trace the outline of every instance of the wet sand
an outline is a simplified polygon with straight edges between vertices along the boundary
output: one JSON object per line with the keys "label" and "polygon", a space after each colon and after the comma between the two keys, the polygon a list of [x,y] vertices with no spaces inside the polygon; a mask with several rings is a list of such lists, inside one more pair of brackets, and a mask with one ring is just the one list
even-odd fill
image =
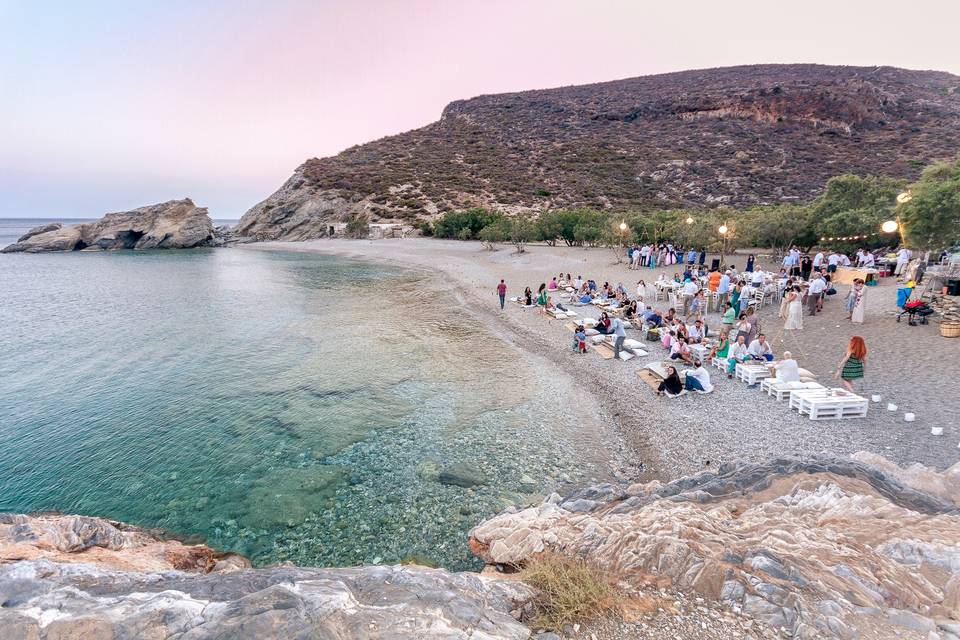
{"label": "wet sand", "polygon": [[[633,293],[640,278],[652,283],[661,272],[672,276],[677,266],[631,271],[611,250],[531,245],[524,254],[516,254],[511,245],[499,245],[496,251],[485,250],[480,243],[420,238],[374,240],[321,240],[293,243],[279,242],[250,244],[244,248],[313,252],[429,270],[456,295],[462,307],[450,313],[469,313],[498,336],[535,356],[544,376],[571,377],[575,391],[557,399],[554,411],[565,415],[575,407],[598,407],[599,418],[614,424],[627,448],[627,459],[644,465],[643,478],[671,479],[736,459],[763,460],[780,455],[801,455],[822,452],[844,455],[863,450],[878,453],[900,464],[919,462],[942,470],[960,460],[960,395],[956,388],[960,371],[960,340],[940,337],[936,324],[914,327],[895,321],[897,283],[891,277],[868,289],[866,320],[862,326],[846,323],[842,300],[848,290],[844,284],[817,317],[804,316],[804,330],[783,335],[776,307],[766,306],[760,314],[762,330],[771,338],[778,356],[786,348],[825,385],[836,386],[832,375],[851,335],[863,335],[870,349],[866,377],[856,389],[860,394],[881,394],[884,401],[871,405],[867,419],[813,422],[747,385],[710,373],[717,390],[711,395],[660,399],[635,374],[646,363],[663,359],[666,352],[656,343],[648,343],[650,355],[627,362],[602,360],[597,354],[578,355],[570,350],[570,334],[561,322],[511,303],[501,313],[494,288],[502,277],[506,280],[509,296],[520,295],[526,285],[535,289],[559,272],[623,284]],[[931,426],[944,427],[944,436],[930,436]],[[903,422],[904,411],[916,413],[916,422]],[[724,261],[742,266],[745,256],[735,256]],[[898,412],[887,412],[887,401],[899,405]],[[611,457],[618,456],[619,443],[612,442]],[[719,327],[719,317],[711,313],[710,325]],[[637,331],[628,331],[628,337],[643,340]],[[665,309],[665,301],[652,304]]]}

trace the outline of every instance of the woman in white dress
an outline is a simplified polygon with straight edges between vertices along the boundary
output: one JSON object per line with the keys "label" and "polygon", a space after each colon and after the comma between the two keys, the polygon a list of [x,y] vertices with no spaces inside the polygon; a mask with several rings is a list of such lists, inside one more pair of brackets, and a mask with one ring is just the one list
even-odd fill
{"label": "woman in white dress", "polygon": [[849,318],[852,323],[857,323],[861,324],[864,322],[865,304],[865,286],[863,281],[858,279],[855,282],[850,293],[851,311]]}
{"label": "woman in white dress", "polygon": [[801,292],[797,286],[792,289],[787,291],[785,298],[786,302],[786,314],[784,326],[784,330],[797,330],[802,329],[803,308],[802,303]]}

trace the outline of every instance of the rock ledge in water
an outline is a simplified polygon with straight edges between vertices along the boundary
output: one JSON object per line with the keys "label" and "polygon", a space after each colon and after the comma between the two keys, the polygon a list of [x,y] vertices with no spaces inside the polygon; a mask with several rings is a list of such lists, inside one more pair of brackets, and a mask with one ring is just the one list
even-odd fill
{"label": "rock ledge in water", "polygon": [[206,208],[198,208],[187,198],[143,207],[126,212],[108,214],[96,221],[63,227],[60,223],[53,223],[32,229],[15,243],[0,250],[5,253],[24,252],[28,253],[78,250],[161,249],[191,248],[218,243],[219,234],[215,230]]}

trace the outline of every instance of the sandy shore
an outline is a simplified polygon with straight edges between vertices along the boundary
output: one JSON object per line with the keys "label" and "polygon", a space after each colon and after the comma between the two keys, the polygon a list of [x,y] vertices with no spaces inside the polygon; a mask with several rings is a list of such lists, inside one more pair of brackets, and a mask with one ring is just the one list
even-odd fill
{"label": "sandy shore", "polygon": [[[467,311],[504,339],[541,357],[545,367],[553,366],[578,381],[584,395],[557,399],[557,412],[598,399],[605,417],[616,423],[635,461],[644,463],[648,477],[671,479],[734,459],[764,460],[774,456],[827,452],[843,455],[863,450],[878,453],[900,464],[919,462],[942,470],[960,460],[960,395],[956,387],[960,370],[960,339],[941,338],[935,324],[913,327],[895,321],[897,283],[891,278],[868,290],[866,322],[859,326],[846,323],[842,302],[847,286],[825,304],[825,312],[815,317],[804,316],[804,330],[773,341],[777,354],[789,348],[801,363],[827,385],[851,335],[863,335],[869,347],[867,375],[857,392],[883,395],[881,404],[872,404],[867,419],[839,421],[812,421],[742,383],[712,375],[717,391],[707,396],[687,396],[670,400],[658,397],[636,377],[637,369],[666,355],[657,343],[649,343],[650,356],[625,362],[602,360],[597,354],[576,355],[569,348],[570,335],[561,322],[511,304],[501,313],[494,288],[501,277],[507,281],[509,295],[520,295],[526,285],[534,289],[560,271],[613,283],[623,282],[631,293],[639,277],[651,282],[662,272],[672,276],[677,266],[633,272],[609,250],[534,245],[518,256],[508,244],[491,253],[478,243],[416,238],[367,241],[351,240],[258,243],[245,248],[321,253],[432,270],[449,285]],[[779,335],[783,323],[770,305],[761,312],[761,328],[770,338]],[[908,424],[902,419],[905,411],[916,413],[916,421]],[[932,426],[944,427],[942,437],[929,434]],[[887,412],[887,401],[899,405],[898,412]],[[743,256],[725,260],[742,266]],[[710,324],[719,327],[719,318],[713,315]],[[642,339],[636,331],[627,336]]]}

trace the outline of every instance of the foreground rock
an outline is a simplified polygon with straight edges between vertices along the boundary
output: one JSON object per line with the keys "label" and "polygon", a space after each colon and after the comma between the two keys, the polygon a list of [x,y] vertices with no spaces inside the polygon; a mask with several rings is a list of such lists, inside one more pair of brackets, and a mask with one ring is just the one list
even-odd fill
{"label": "foreground rock", "polygon": [[190,199],[182,199],[143,207],[126,212],[108,214],[97,221],[67,226],[55,223],[32,229],[15,243],[4,248],[1,252],[25,252],[74,251],[79,250],[162,249],[190,248],[219,243],[219,236],[216,232],[205,208],[196,207]]}
{"label": "foreground rock", "polygon": [[886,472],[858,461],[824,457],[810,461],[783,459],[764,464],[725,465],[715,471],[665,484],[653,483],[622,488],[612,485],[595,486],[563,499],[555,495],[536,508],[504,513],[471,530],[471,548],[489,564],[518,565],[547,550],[581,556],[611,571],[630,585],[651,585],[700,594],[800,638],[828,637],[855,638],[865,626],[875,630],[868,637],[890,637],[905,633],[954,640],[960,636],[960,511],[952,500],[928,492],[923,486],[945,488],[960,470],[960,464],[942,475],[929,470]]}
{"label": "foreground rock", "polygon": [[0,564],[17,561],[47,560],[64,563],[91,563],[105,569],[135,571],[172,569],[205,572],[234,570],[251,566],[246,559],[238,555],[218,552],[204,545],[187,545],[175,540],[164,539],[161,534],[118,522],[93,517],[51,514],[30,516],[18,514],[0,513]]}
{"label": "foreground rock", "polygon": [[198,575],[174,571],[152,572],[121,572],[104,570],[92,565],[54,563],[40,559],[0,566],[0,625],[5,639],[34,638],[86,638],[104,640],[119,638],[172,638],[194,640],[206,638],[257,639],[317,638],[322,639],[385,638],[524,640],[532,634],[509,613],[531,596],[531,590],[518,583],[483,579],[473,574],[456,574],[420,567],[370,567],[339,569],[303,569],[288,567]]}
{"label": "foreground rock", "polygon": [[204,545],[187,545],[159,538],[147,531],[97,518],[77,516],[0,514],[0,639],[59,639],[175,638],[183,640],[218,638],[267,640],[294,638],[469,638],[495,640],[525,640],[532,633],[513,616],[534,593],[522,583],[419,567],[368,567],[340,569],[277,567],[254,570],[240,557],[216,553]]}

